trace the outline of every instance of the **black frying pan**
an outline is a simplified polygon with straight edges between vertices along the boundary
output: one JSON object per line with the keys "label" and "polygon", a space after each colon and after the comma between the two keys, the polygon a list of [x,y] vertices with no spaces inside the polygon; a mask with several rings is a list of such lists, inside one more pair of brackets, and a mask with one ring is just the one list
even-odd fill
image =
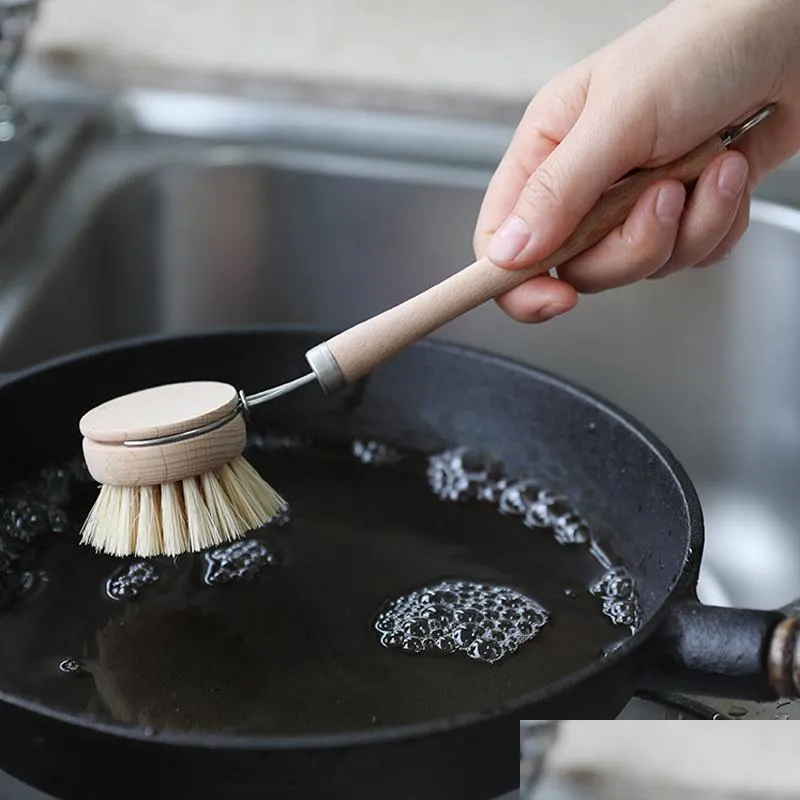
{"label": "black frying pan", "polygon": [[[61,798],[173,797],[182,792],[197,798],[293,797],[380,798],[493,798],[518,787],[517,731],[519,719],[613,718],[637,690],[676,690],[762,701],[798,693],[797,630],[779,613],[711,608],[698,603],[695,592],[703,541],[701,510],[691,481],[666,448],[631,418],[599,399],[551,375],[489,355],[447,345],[424,343],[412,347],[359,385],[329,398],[313,385],[256,410],[251,427],[272,426],[304,435],[373,438],[427,453],[457,444],[491,455],[516,475],[537,475],[556,491],[568,494],[600,538],[632,572],[639,590],[641,623],[636,633],[609,655],[594,657],[544,686],[536,686],[492,707],[468,707],[445,718],[360,731],[279,738],[152,730],[61,712],[41,697],[16,695],[0,684],[0,766],[25,781]],[[304,367],[304,352],[328,335],[318,330],[258,329],[173,338],[148,339],[92,350],[9,377],[0,389],[3,447],[0,486],[56,459],[73,457],[80,449],[77,420],[85,410],[112,396],[159,383],[206,378],[225,380],[249,392],[295,377]],[[33,640],[47,637],[47,618],[20,634]],[[501,681],[503,672],[494,672],[488,680]],[[87,549],[81,558],[99,558]]]}

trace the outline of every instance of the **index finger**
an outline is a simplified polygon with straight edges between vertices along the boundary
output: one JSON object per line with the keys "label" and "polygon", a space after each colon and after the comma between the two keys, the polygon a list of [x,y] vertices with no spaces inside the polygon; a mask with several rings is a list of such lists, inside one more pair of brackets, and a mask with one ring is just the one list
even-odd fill
{"label": "index finger", "polygon": [[473,241],[476,257],[483,257],[490,238],[513,210],[526,184],[539,165],[552,153],[575,124],[584,107],[588,90],[588,66],[579,64],[550,82],[532,99],[518,125],[507,149],[490,181],[478,215]]}

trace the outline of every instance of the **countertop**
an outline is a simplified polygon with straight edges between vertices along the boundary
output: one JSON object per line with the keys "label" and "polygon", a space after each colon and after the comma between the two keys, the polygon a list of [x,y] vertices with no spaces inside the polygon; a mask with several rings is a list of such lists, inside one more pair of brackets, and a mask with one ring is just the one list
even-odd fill
{"label": "countertop", "polygon": [[427,93],[525,101],[552,76],[667,4],[666,0],[574,0],[496,0],[491,4],[474,0],[406,0],[402,2],[347,0],[137,0],[132,4],[103,0],[45,0],[30,40],[29,57],[46,60],[100,79],[173,83],[178,80],[251,84],[259,82],[302,85],[323,82],[332,87],[359,87],[374,91]]}

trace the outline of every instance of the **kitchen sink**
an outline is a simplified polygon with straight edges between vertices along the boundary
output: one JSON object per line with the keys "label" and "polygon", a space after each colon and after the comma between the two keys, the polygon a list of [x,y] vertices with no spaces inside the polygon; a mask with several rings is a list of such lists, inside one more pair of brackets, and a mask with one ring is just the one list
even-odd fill
{"label": "kitchen sink", "polygon": [[[471,234],[483,190],[512,130],[507,126],[365,112],[251,106],[244,102],[132,91],[100,109],[39,107],[44,133],[51,164],[0,230],[0,370],[8,371],[85,346],[153,332],[179,332],[259,322],[308,323],[338,329],[371,315],[443,278],[472,259]],[[642,420],[671,447],[698,485],[709,530],[701,588],[706,601],[766,608],[786,604],[800,594],[800,497],[796,484],[800,469],[800,320],[800,210],[800,191],[783,173],[760,193],[745,240],[727,264],[584,299],[573,313],[538,328],[515,324],[490,303],[445,327],[440,337],[495,351],[551,370],[602,394]]]}

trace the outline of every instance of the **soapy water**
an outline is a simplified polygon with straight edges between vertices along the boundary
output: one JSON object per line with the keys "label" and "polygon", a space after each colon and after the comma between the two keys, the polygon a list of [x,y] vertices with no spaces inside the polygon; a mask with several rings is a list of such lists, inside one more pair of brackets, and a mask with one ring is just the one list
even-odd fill
{"label": "soapy water", "polygon": [[623,639],[612,642],[604,647],[601,652],[601,657],[606,658],[614,654],[618,650],[626,643],[627,639]]}
{"label": "soapy water", "polygon": [[17,595],[32,595],[45,589],[50,577],[46,570],[38,569],[36,570],[26,570],[19,575],[17,590]]}
{"label": "soapy water", "polygon": [[633,579],[625,568],[621,566],[616,566],[608,570],[603,576],[590,586],[589,590],[591,594],[601,599],[604,613],[617,625],[628,627],[634,630],[638,623],[638,605],[635,593],[635,587]]}
{"label": "soapy water", "polygon": [[549,620],[549,613],[534,600],[509,588],[466,581],[446,581],[421,588],[387,604],[376,619],[375,626],[383,646],[413,653],[463,653],[475,661],[492,665],[514,652],[523,644],[533,639]]}
{"label": "soapy water", "polygon": [[254,449],[262,451],[279,453],[280,451],[293,450],[300,450],[311,446],[311,442],[305,438],[295,435],[272,432],[262,433],[250,430],[247,434],[246,445],[247,449]]}
{"label": "soapy water", "polygon": [[[280,735],[402,724],[505,702],[532,687],[544,686],[620,645],[629,631],[611,626],[627,620],[612,603],[635,601],[635,592],[606,578],[618,562],[602,549],[569,499],[548,489],[546,481],[519,480],[459,447],[429,456],[365,438],[329,443],[273,434],[250,435],[246,458],[293,503],[291,511],[241,540],[200,553],[171,558],[121,560],[102,556],[76,544],[76,532],[98,489],[80,460],[0,489],[0,552],[6,561],[13,607],[0,615],[2,657],[0,682],[27,697],[46,695],[72,713],[85,713],[99,680],[123,694],[105,695],[87,713],[116,719],[120,708],[129,710],[135,723],[160,728],[173,724],[215,730],[213,697],[254,714],[231,725],[237,729]],[[229,630],[246,642],[251,658],[243,672],[288,676],[257,699],[229,662],[242,660],[227,649]],[[210,641],[205,626],[170,628],[172,616],[200,608],[214,622],[221,641]],[[141,660],[101,658],[98,635],[111,629]],[[138,694],[143,669],[172,699],[161,706]],[[368,687],[377,674],[397,689],[379,696]],[[25,666],[45,654],[52,668],[34,673]],[[174,708],[178,697],[187,715],[176,722],[162,709]],[[141,644],[127,615],[143,621]],[[487,680],[492,665],[502,672],[502,681]],[[306,714],[308,691],[319,701]],[[173,653],[177,670],[158,653]],[[24,650],[12,634],[24,630]]]}
{"label": "soapy water", "polygon": [[565,498],[528,480],[513,480],[504,475],[499,465],[483,465],[463,447],[459,447],[429,457],[427,474],[430,487],[441,500],[463,502],[472,499],[496,504],[501,514],[521,516],[525,527],[551,529],[559,544],[586,544],[590,539],[588,526]]}
{"label": "soapy water", "polygon": [[499,465],[487,465],[460,446],[429,457],[427,475],[430,487],[437,496],[444,500],[463,502],[471,499],[495,504],[501,514],[520,516],[525,527],[551,531],[556,541],[562,545],[588,545],[590,552],[606,571],[588,590],[592,595],[601,598],[603,613],[616,625],[627,627],[633,632],[638,624],[638,603],[633,580],[623,566],[613,566],[604,550],[592,537],[588,525],[567,498],[539,485],[537,481],[509,479]]}
{"label": "soapy water", "polygon": [[497,468],[492,465],[486,466],[480,460],[471,457],[466,448],[457,448],[430,456],[428,460],[427,476],[430,489],[442,500],[460,502],[476,499],[491,502],[498,502],[498,491],[502,491],[500,484],[503,479]]}
{"label": "soapy water", "polygon": [[45,572],[31,570],[39,543],[49,535],[65,533],[71,528],[72,522],[65,507],[70,503],[76,483],[86,482],[88,474],[81,460],[77,460],[66,466],[40,470],[28,479],[12,485],[0,495],[0,610],[11,603],[17,596],[30,590],[38,578],[46,580]]}
{"label": "soapy water", "polygon": [[[638,601],[633,579],[623,566],[614,566],[605,551],[591,535],[588,525],[567,498],[539,485],[536,481],[510,479],[498,464],[487,464],[462,446],[432,455],[428,458],[427,475],[429,486],[436,496],[445,501],[456,502],[478,501],[496,505],[500,514],[520,516],[524,527],[551,531],[558,544],[573,546],[589,545],[589,551],[605,571],[587,590],[601,600],[603,612],[614,625],[625,627],[634,633],[639,621]],[[392,642],[396,641],[400,633],[392,631]],[[360,445],[356,455],[363,453],[366,448]],[[377,445],[371,443],[372,451],[377,451]],[[414,644],[403,649],[410,649],[418,645]]]}
{"label": "soapy water", "polygon": [[[485,585],[464,580],[413,591],[389,602],[374,623],[382,646],[412,652],[465,653],[474,660],[493,664],[535,637],[551,616],[534,598],[517,593],[509,587]],[[463,503],[472,501],[493,504],[503,516],[516,516],[531,530],[549,531],[561,546],[587,546],[605,570],[587,589],[601,603],[603,612],[614,624],[634,630],[638,623],[638,605],[634,581],[624,567],[614,566],[591,535],[587,524],[568,499],[531,480],[509,478],[498,464],[487,463],[460,446],[431,455],[427,460],[426,478],[429,487],[441,501]],[[71,527],[66,510],[75,484],[92,482],[81,460],[64,467],[45,470],[0,500],[0,607],[25,589],[24,572],[18,567],[30,565],[32,546],[45,534],[63,532]],[[266,567],[280,564],[277,552],[258,539],[248,538],[203,553],[204,581],[209,587],[253,578]],[[118,571],[106,580],[106,594],[115,601],[132,600],[159,581],[159,571],[152,562],[138,561]],[[378,441],[357,439],[351,443],[351,454],[362,463],[378,467],[395,465],[405,457],[399,449]],[[272,453],[309,447],[309,441],[297,436],[249,433],[248,448]],[[423,601],[435,591],[453,595],[452,604],[430,604]],[[269,524],[271,528],[282,528],[292,520],[289,508]],[[508,604],[518,604],[528,617],[515,620]],[[441,612],[441,627],[433,627],[431,614]]]}
{"label": "soapy water", "polygon": [[279,511],[277,515],[270,520],[267,527],[274,528],[282,528],[290,524],[292,518],[291,511],[291,506],[287,503],[283,509]]}
{"label": "soapy water", "polygon": [[[485,462],[461,446],[431,455],[427,461],[427,479],[430,489],[442,500],[452,502],[478,501],[494,504],[501,514],[519,516],[524,527],[550,531],[559,545],[590,545],[590,550],[606,571],[589,588],[589,592],[600,600],[604,613],[614,624],[636,630],[639,615],[634,581],[623,567],[613,565],[597,542],[592,538],[588,525],[566,498],[531,480],[518,480],[508,477],[499,465]],[[94,483],[81,458],[64,466],[46,468],[0,497],[0,609],[28,587],[26,577],[35,552],[35,545],[46,534],[67,532],[72,525],[67,510],[76,484]],[[205,553],[206,584],[213,585],[251,576],[268,564],[274,565],[278,556],[256,540],[246,540]],[[108,596],[116,600],[131,599],[158,580],[157,568],[147,562],[137,562],[107,580],[106,589]],[[399,449],[375,440],[355,439],[350,446],[353,456],[363,463],[378,466],[393,466],[405,457]],[[277,453],[309,447],[311,443],[303,437],[274,433],[248,433],[248,448]],[[291,522],[291,508],[287,509],[269,523],[271,528],[282,528]]]}
{"label": "soapy water", "polygon": [[403,457],[401,453],[395,449],[385,444],[373,440],[365,441],[357,438],[352,444],[352,452],[354,456],[364,464],[389,465],[393,465],[401,461]]}
{"label": "soapy water", "polygon": [[107,580],[106,587],[106,593],[112,600],[127,600],[138,596],[145,588],[158,582],[160,575],[157,569],[151,562],[139,561],[124,567]]}
{"label": "soapy water", "polygon": [[214,586],[238,580],[251,580],[266,567],[278,565],[280,561],[278,555],[263,542],[257,539],[244,539],[228,545],[220,546],[204,553],[205,568],[204,581],[207,585]]}

